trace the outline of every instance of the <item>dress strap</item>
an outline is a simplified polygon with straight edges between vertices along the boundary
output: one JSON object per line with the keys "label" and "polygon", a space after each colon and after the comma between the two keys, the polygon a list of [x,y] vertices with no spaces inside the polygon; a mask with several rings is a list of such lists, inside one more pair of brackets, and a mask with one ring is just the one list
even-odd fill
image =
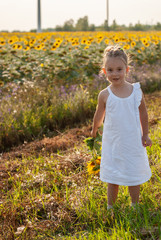
{"label": "dress strap", "polygon": [[107,88],[107,89],[110,95],[112,92],[110,86],[110,84]]}
{"label": "dress strap", "polygon": [[132,84],[135,90],[136,89],[140,89],[140,84],[141,83],[137,82]]}
{"label": "dress strap", "polygon": [[133,83],[134,90],[135,98],[136,107],[138,108],[140,106],[142,98],[142,93],[141,89],[140,84],[138,81],[137,83]]}

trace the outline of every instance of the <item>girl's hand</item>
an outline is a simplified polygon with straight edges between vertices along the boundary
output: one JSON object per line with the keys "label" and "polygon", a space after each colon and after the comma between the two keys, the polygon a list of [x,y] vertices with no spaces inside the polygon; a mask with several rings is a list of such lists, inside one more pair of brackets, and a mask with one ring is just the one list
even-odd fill
{"label": "girl's hand", "polygon": [[95,137],[96,139],[97,131],[94,131],[92,128],[91,135],[94,139]]}
{"label": "girl's hand", "polygon": [[152,142],[148,135],[143,135],[142,138],[142,143],[144,147],[150,146],[151,147],[152,146]]}

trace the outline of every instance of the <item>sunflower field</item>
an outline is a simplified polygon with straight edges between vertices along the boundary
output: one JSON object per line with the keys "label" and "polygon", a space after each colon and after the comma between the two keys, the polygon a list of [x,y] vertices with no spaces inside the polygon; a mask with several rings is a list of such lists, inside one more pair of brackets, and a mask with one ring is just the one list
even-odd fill
{"label": "sunflower field", "polygon": [[66,83],[75,82],[80,76],[83,81],[87,77],[91,77],[94,73],[98,73],[102,59],[102,54],[105,47],[112,44],[118,44],[128,51],[134,61],[140,65],[147,64],[152,64],[161,59],[161,32],[73,32],[57,32],[53,33],[0,33],[0,53],[1,57],[0,72],[0,82],[2,86],[5,82],[20,81],[34,81],[36,80],[41,81],[46,78],[50,81],[56,81],[57,85],[62,83],[64,77]]}
{"label": "sunflower field", "polygon": [[132,82],[141,82],[144,92],[152,92],[161,88],[161,83],[160,79],[161,73],[160,63],[161,57],[161,32],[71,32],[33,33],[0,33],[0,103],[0,151],[17,144],[32,140],[47,134],[64,128],[68,126],[72,128],[75,124],[82,123],[93,116],[97,102],[97,97],[99,90],[107,86],[107,82],[104,75],[101,75],[100,71],[102,62],[103,52],[106,46],[115,44],[119,45],[129,53],[131,57],[131,70],[128,76],[128,80]]}

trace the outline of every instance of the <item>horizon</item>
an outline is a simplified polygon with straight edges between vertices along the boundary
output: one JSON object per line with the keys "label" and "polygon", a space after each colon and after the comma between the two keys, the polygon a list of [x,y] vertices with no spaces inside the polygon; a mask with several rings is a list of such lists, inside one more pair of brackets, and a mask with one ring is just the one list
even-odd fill
{"label": "horizon", "polygon": [[[30,32],[35,31],[38,29],[36,28],[34,29],[30,29],[29,31],[25,31],[16,29],[11,31],[3,29],[4,30],[0,30],[0,32],[6,32],[10,33],[15,32]],[[154,24],[150,24],[146,23],[145,24],[140,22],[139,20],[137,23],[132,24],[132,26],[135,26],[137,24],[141,24],[143,26],[147,26],[145,25],[150,26],[154,26],[158,24],[158,23],[161,24],[161,22],[158,22]],[[42,31],[49,30],[47,29],[55,30],[56,26],[55,27],[51,28],[53,27],[41,28]],[[117,25],[120,26],[124,26],[128,28],[130,24],[128,25],[122,24],[118,24],[116,20]],[[102,24],[97,26],[96,24],[95,27],[98,28],[102,26],[103,24],[102,22]],[[62,27],[63,27],[63,26],[65,22],[61,25],[58,26]],[[76,23],[77,22],[74,22],[74,27]],[[108,26],[111,27],[112,23]],[[84,17],[79,17],[82,18]],[[94,23],[89,23],[92,24]],[[74,30],[77,31],[79,30]],[[97,31],[96,29],[95,31]]]}

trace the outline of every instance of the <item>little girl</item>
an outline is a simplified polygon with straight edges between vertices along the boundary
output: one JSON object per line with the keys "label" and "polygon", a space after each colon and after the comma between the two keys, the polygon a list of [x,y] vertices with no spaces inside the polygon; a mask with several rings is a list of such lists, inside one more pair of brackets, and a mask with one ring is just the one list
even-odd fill
{"label": "little girl", "polygon": [[151,146],[152,143],[148,135],[148,117],[143,94],[140,88],[140,84],[136,83],[132,84],[126,81],[126,76],[129,70],[128,66],[129,62],[128,56],[123,49],[118,46],[112,46],[106,48],[104,52],[103,63],[102,69],[107,78],[110,83],[110,85],[99,93],[98,99],[98,103],[94,117],[92,131],[91,133],[92,137],[96,137],[97,130],[102,124],[104,122],[102,141],[102,152],[100,168],[100,179],[104,182],[108,182],[108,209],[111,209],[116,200],[118,192],[119,185],[128,186],[133,205],[137,204],[139,200],[140,184],[144,183],[149,180],[151,176],[151,172],[145,146]]}

